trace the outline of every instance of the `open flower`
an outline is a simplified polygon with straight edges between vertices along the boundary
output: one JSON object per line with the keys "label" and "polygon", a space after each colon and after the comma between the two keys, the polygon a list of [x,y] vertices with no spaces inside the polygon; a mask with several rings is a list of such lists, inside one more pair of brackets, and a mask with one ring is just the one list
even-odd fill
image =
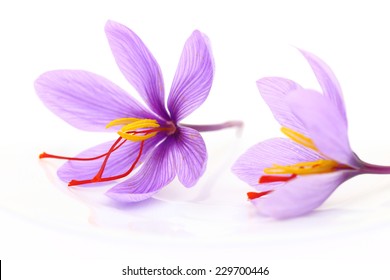
{"label": "open flower", "polygon": [[38,78],[35,84],[36,92],[43,102],[51,111],[76,128],[89,131],[117,131],[119,137],[114,141],[101,144],[83,152],[75,157],[64,157],[43,153],[39,158],[55,158],[68,160],[58,171],[58,176],[72,186],[113,181],[128,176],[137,166],[141,165],[134,175],[110,189],[106,195],[120,201],[139,201],[150,197],[173,180],[176,175],[182,184],[187,187],[193,186],[204,172],[207,160],[207,150],[199,131],[209,131],[239,125],[239,122],[230,122],[219,125],[182,125],[178,123],[200,106],[208,96],[212,83],[214,71],[213,59],[208,39],[200,31],[194,31],[185,44],[168,98],[166,110],[163,79],[158,63],[138,36],[126,27],[113,21],[108,21],[105,30],[112,52],[121,71],[129,82],[138,92],[148,107],[142,105],[123,90],[105,78],[86,71],[70,70],[58,70],[45,73]]}
{"label": "open flower", "polygon": [[310,53],[301,51],[309,63],[322,89],[322,93],[312,90],[303,88],[293,81],[278,77],[269,77],[258,80],[257,85],[262,96],[270,108],[274,116],[282,127],[281,131],[291,139],[275,138],[260,143],[252,147],[239,158],[233,167],[233,171],[238,177],[252,186],[259,192],[251,192],[247,195],[261,214],[276,218],[288,218],[305,214],[321,205],[341,183],[357,175],[365,173],[380,174],[390,174],[390,168],[368,164],[360,160],[351,149],[347,133],[347,118],[340,86],[332,71],[322,60]]}

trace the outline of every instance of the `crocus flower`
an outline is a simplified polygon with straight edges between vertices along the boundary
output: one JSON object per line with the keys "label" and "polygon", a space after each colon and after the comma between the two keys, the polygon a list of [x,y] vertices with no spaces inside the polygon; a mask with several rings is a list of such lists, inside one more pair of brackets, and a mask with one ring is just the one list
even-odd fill
{"label": "crocus flower", "polygon": [[[212,84],[214,68],[210,45],[206,36],[195,30],[185,44],[165,108],[165,102],[163,78],[158,63],[138,36],[128,28],[116,22],[108,21],[105,30],[112,52],[121,71],[130,84],[136,89],[147,106],[141,104],[119,87],[108,80],[91,72],[75,70],[58,70],[45,73],[38,78],[35,84],[36,92],[45,105],[54,113],[76,128],[89,131],[116,131],[120,135],[116,140],[96,146],[79,154],[75,157],[65,157],[42,153],[39,158],[55,158],[69,160],[58,171],[58,176],[72,186],[113,181],[131,175],[128,179],[119,183],[108,191],[107,195],[116,200],[128,202],[140,201],[150,197],[173,180],[177,174],[180,182],[187,187],[192,187],[204,172],[207,160],[207,150],[199,131],[210,131],[240,125],[240,122],[229,122],[218,125],[183,125],[178,123],[190,114],[206,100]],[[136,166],[140,166],[136,173],[131,174]]]}
{"label": "crocus flower", "polygon": [[378,166],[366,163],[359,159],[351,149],[348,138],[346,113],[340,85],[330,68],[320,59],[309,52],[301,51],[313,70],[323,92],[303,88],[291,80],[278,77],[269,77],[258,80],[257,85],[262,96],[270,108],[276,120],[280,123],[282,132],[290,138],[276,138],[267,140],[252,147],[237,160],[233,167],[233,171],[238,177],[252,186],[259,192],[248,192],[248,197],[253,203],[260,214],[275,218],[290,218],[308,213],[322,204],[341,183],[357,175],[366,173],[377,174],[390,174],[390,167]]}

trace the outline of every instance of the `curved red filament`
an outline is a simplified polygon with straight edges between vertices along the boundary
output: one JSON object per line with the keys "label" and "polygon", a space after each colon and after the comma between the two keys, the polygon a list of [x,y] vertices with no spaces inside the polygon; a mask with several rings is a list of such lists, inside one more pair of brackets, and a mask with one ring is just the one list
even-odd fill
{"label": "curved red filament", "polygon": [[[89,161],[98,159],[103,157],[107,155],[108,153],[109,152],[99,155],[100,156],[82,158],[78,157],[70,157],[60,156],[49,154],[44,152],[39,155],[39,157],[40,159],[45,158],[51,158],[68,160],[85,161]],[[120,148],[126,141],[124,138],[122,142],[113,150],[113,152]],[[121,138],[120,136],[119,139],[113,144],[115,145]]]}
{"label": "curved red filament", "polygon": [[[58,156],[45,153],[40,154],[39,158],[52,158],[69,160],[84,161],[90,161],[99,159],[105,157],[99,170],[94,178],[85,180],[71,180],[68,184],[68,186],[73,186],[94,183],[109,181],[116,180],[124,177],[130,174],[134,169],[139,161],[143,151],[144,145],[144,141],[141,141],[140,146],[139,152],[135,160],[130,167],[125,173],[117,175],[107,177],[103,177],[103,173],[107,164],[109,158],[111,154],[122,146],[127,140],[120,137],[113,143],[109,151],[103,154],[93,157],[70,157]],[[148,133],[147,131],[143,133]]]}
{"label": "curved red filament", "polygon": [[142,154],[144,145],[144,141],[141,141],[140,145],[140,149],[138,154],[135,160],[131,166],[126,172],[119,175],[112,176],[106,177],[102,177],[103,173],[109,157],[110,155],[115,149],[116,141],[114,144],[108,152],[105,159],[104,160],[100,169],[94,178],[86,180],[73,180],[69,182],[68,186],[73,186],[85,184],[102,182],[116,180],[124,177],[127,176],[133,171],[137,164]]}

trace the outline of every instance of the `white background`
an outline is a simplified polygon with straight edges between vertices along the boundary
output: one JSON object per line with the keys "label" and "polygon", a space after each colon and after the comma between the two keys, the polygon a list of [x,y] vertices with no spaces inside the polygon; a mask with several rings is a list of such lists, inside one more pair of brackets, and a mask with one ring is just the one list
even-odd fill
{"label": "white background", "polygon": [[[255,80],[265,76],[283,76],[294,80],[306,87],[318,89],[318,85],[307,63],[294,46],[313,52],[327,62],[334,71],[342,86],[349,119],[349,133],[352,148],[364,161],[390,166],[389,102],[390,46],[389,40],[390,10],[384,1],[65,1],[1,1],[0,8],[0,111],[1,116],[0,259],[43,259],[66,260],[67,268],[61,266],[62,262],[33,264],[21,261],[25,269],[17,268],[18,262],[13,262],[7,273],[12,280],[30,275],[34,279],[51,279],[53,271],[63,270],[61,276],[88,275],[97,279],[120,277],[121,269],[127,265],[157,267],[167,264],[210,268],[215,266],[234,265],[256,266],[273,264],[272,277],[305,276],[316,275],[326,278],[344,275],[385,277],[384,260],[389,258],[390,242],[390,176],[360,176],[343,184],[321,208],[309,216],[287,221],[275,221],[257,216],[244,194],[251,189],[229,172],[229,168],[240,154],[256,142],[280,135],[279,127],[257,90]],[[43,151],[71,155],[108,139],[113,135],[82,132],[73,128],[49,112],[34,93],[33,82],[43,72],[55,69],[85,69],[105,76],[132,94],[137,95],[117,68],[104,34],[104,24],[109,19],[125,24],[141,37],[161,65],[168,93],[184,42],[195,28],[207,34],[211,41],[215,58],[216,74],[210,96],[201,108],[187,119],[186,123],[216,123],[234,119],[244,120],[246,125],[240,138],[233,130],[204,134],[209,153],[209,165],[205,175],[194,189],[186,190],[175,181],[153,199],[135,206],[117,207],[104,197],[104,188],[75,188],[70,190],[56,178],[55,171],[61,163],[53,160],[39,161],[37,155]],[[123,261],[101,263],[101,260],[128,259]]]}

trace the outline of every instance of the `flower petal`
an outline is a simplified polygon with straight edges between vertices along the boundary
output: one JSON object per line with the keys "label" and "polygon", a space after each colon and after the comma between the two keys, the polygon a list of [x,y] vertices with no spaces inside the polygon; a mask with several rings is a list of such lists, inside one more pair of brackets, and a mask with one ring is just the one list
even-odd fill
{"label": "flower petal", "polygon": [[347,121],[345,107],[342,94],[342,90],[336,77],[328,65],[323,61],[312,53],[299,49],[310,65],[320,85],[325,96],[336,106],[343,117],[340,121]]}
{"label": "flower petal", "polygon": [[77,128],[90,131],[113,131],[105,128],[108,123],[114,119],[127,117],[144,118],[151,118],[153,115],[144,108],[139,103],[120,88],[106,79],[98,75],[86,71],[70,70],[55,70],[43,74],[35,81],[35,88],[38,95],[45,105],[54,113],[70,124]]}
{"label": "flower petal", "polygon": [[206,99],[209,93],[212,84],[214,72],[213,58],[210,45],[207,37],[199,31],[194,31],[185,44],[173,82],[169,97],[168,98],[168,108],[174,121],[178,121],[187,116],[200,106]]}
{"label": "flower petal", "polygon": [[199,132],[193,129],[185,127],[181,127],[177,129],[179,130],[175,136],[175,140],[172,146],[172,153],[174,160],[177,172],[178,178],[182,184],[186,187],[192,187],[198,181],[200,177],[204,172],[206,168],[207,160],[207,153],[205,144],[203,139]]}
{"label": "flower petal", "polygon": [[341,171],[323,174],[300,176],[284,185],[279,187],[273,192],[266,196],[251,201],[253,203],[261,214],[267,216],[279,219],[283,219],[290,218],[306,214],[312,211],[322,204],[340,184],[356,175],[357,173],[353,171]]}
{"label": "flower petal", "polygon": [[301,86],[290,80],[284,78],[276,77],[266,77],[257,81],[257,85],[260,93],[263,98],[270,108],[275,118],[280,124],[283,127],[287,127],[296,131],[304,135],[308,134],[307,133],[302,125],[291,112],[291,111],[285,100],[286,95],[293,91],[301,88]]}
{"label": "flower petal", "polygon": [[175,178],[175,166],[170,151],[173,139],[169,137],[164,141],[152,152],[149,155],[145,162],[134,176],[125,181],[120,183],[109,190],[106,194],[108,196],[115,200],[123,202],[135,202],[147,199],[163,187],[170,183]]}
{"label": "flower petal", "polygon": [[[111,154],[104,170],[103,176],[107,177],[121,174],[127,171],[133,163],[138,155],[140,147],[140,142],[136,142],[126,141],[123,145]],[[68,182],[74,179],[77,180],[85,180],[92,179],[98,172],[105,158],[103,157],[99,159],[91,161],[68,161],[61,167],[59,169],[57,173],[61,180]],[[96,146],[84,151],[75,157],[83,158],[94,157],[108,152],[115,141],[111,141]],[[142,163],[149,151],[151,151],[163,138],[158,135],[146,141],[145,142],[142,154],[138,164]]]}
{"label": "flower petal", "polygon": [[129,82],[139,93],[144,100],[152,110],[163,118],[169,119],[164,103],[164,86],[163,79],[160,68],[154,57],[139,37],[132,31],[125,26],[113,21],[107,21],[105,28],[106,34],[113,54],[118,65],[121,71]]}
{"label": "flower petal", "polygon": [[335,105],[327,98],[322,95],[318,92],[311,90],[300,89],[291,93],[286,97],[286,101],[295,116],[305,127],[308,133],[307,136],[311,138],[320,152],[324,155],[338,162],[357,168],[360,166],[355,155],[354,154],[351,149],[348,138],[346,122],[343,122],[344,117]]}
{"label": "flower petal", "polygon": [[274,164],[283,165],[290,165],[301,162],[314,161],[322,158],[319,154],[314,151],[296,143],[289,139],[281,138],[275,138],[273,139],[269,139],[255,145],[249,149],[242,155],[238,159],[233,165],[232,170],[239,178],[255,188],[259,191],[273,190],[277,185],[286,184],[281,182],[275,183],[259,184],[259,178],[264,174],[263,172],[264,168],[270,167]]}

